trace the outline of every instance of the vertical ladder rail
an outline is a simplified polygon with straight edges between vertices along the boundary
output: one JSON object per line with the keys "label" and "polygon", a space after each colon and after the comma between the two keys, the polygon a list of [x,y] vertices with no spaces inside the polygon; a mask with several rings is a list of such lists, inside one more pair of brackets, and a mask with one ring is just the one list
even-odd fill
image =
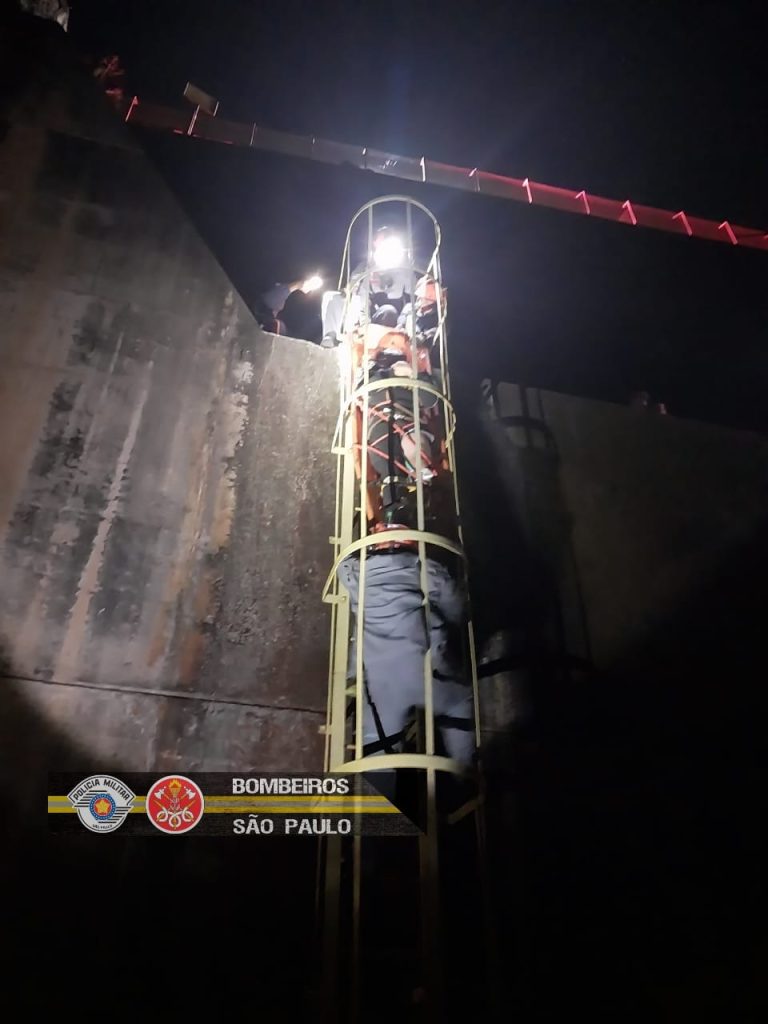
{"label": "vertical ladder rail", "polygon": [[[431,550],[437,549],[454,556],[464,585],[466,578],[454,445],[456,422],[451,398],[446,339],[446,298],[440,271],[440,228],[431,211],[409,196],[389,196],[366,203],[354,216],[347,232],[338,289],[346,297],[342,345],[337,349],[340,372],[339,419],[334,443],[337,465],[332,568],[322,595],[332,603],[328,709],[325,769],[349,774],[385,770],[417,769],[421,776],[424,805],[424,831],[418,840],[421,974],[425,987],[425,1020],[441,1021],[441,956],[438,793],[438,776],[466,774],[462,765],[438,754],[435,724],[428,563]],[[383,543],[381,535],[369,530],[369,519],[381,505],[377,488],[387,486],[369,475],[370,414],[388,393],[395,406],[395,390],[411,394],[412,484],[407,487],[415,501],[415,523],[387,531],[387,541],[417,550],[426,644],[423,666],[425,736],[417,752],[366,755],[363,740],[365,685],[366,564],[369,556]],[[351,843],[351,873],[343,870],[341,840],[331,838],[325,847],[324,953],[326,1020],[356,1019],[360,1010],[361,948],[367,937],[361,923],[368,878],[362,876],[367,844],[357,837]],[[372,264],[375,220],[387,204],[398,206],[405,231],[405,265],[393,269],[406,272],[411,288],[410,377],[370,378],[368,348],[371,282],[376,270]],[[438,473],[449,474],[453,513],[446,532],[435,532],[433,507],[427,515],[426,482],[423,474],[423,407],[435,410],[444,437],[435,436],[435,449],[441,443]],[[439,365],[430,382],[419,379],[422,354],[417,341],[416,281],[434,280],[437,323],[431,346]],[[354,623],[348,595],[336,577],[340,563],[351,554],[360,557]],[[465,670],[472,684],[476,742],[479,748],[479,703],[471,618],[468,613],[465,634],[468,658]],[[429,258],[420,265],[415,260],[417,244],[415,217],[433,233]],[[355,227],[365,226],[366,258],[362,270],[354,269]],[[475,803],[478,854],[485,843],[479,799]],[[351,636],[355,635],[354,680],[348,680]],[[351,884],[350,899],[343,898],[346,874]],[[348,906],[352,920],[342,921],[342,906]],[[347,993],[345,1010],[341,996],[342,981]],[[353,711],[349,736],[348,704]]]}

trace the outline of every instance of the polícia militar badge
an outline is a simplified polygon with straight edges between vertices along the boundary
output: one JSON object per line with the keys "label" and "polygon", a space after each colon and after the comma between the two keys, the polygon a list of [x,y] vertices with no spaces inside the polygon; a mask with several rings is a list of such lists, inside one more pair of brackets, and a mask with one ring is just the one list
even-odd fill
{"label": "pol\u00edcia militar badge", "polygon": [[82,780],[67,796],[74,807],[81,822],[89,831],[100,833],[112,832],[122,825],[134,802],[136,796],[120,779],[107,775],[95,775]]}

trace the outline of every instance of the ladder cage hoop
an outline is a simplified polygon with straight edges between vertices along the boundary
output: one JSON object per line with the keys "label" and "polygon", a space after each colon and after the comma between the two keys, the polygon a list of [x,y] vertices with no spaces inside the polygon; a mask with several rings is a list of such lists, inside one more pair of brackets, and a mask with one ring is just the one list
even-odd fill
{"label": "ladder cage hoop", "polygon": [[[436,882],[439,860],[437,834],[437,776],[478,780],[474,767],[438,751],[438,719],[445,705],[438,705],[432,646],[443,622],[433,607],[431,589],[435,565],[451,580],[463,598],[461,667],[457,676],[471,685],[471,707],[463,723],[480,750],[480,720],[474,635],[466,586],[467,573],[456,471],[455,439],[457,419],[451,395],[447,339],[447,297],[441,275],[441,228],[434,214],[422,203],[406,194],[373,198],[354,213],[346,232],[338,284],[342,304],[339,361],[339,406],[331,446],[337,460],[332,565],[322,588],[322,600],[331,604],[331,645],[324,762],[327,770],[348,774],[414,771],[422,782],[427,831],[419,840],[421,910],[425,928],[437,922]],[[406,561],[410,607],[419,607],[424,631],[424,654],[408,654],[417,686],[416,665],[421,657],[423,725],[407,735],[405,746],[393,751],[377,722],[378,737],[386,752],[366,754],[365,715],[368,699],[366,648],[368,578],[381,580],[380,548],[389,553],[410,552],[416,557]],[[355,839],[348,932],[352,939],[353,1004],[357,1002],[361,904],[365,888],[360,888],[361,845]],[[396,263],[376,263],[373,252],[383,226],[398,238]],[[338,901],[342,878],[341,859],[335,854],[326,858],[326,898]],[[373,317],[391,297],[397,318]],[[483,829],[481,789],[475,802],[478,837]],[[335,922],[330,941],[338,951],[342,928]]]}

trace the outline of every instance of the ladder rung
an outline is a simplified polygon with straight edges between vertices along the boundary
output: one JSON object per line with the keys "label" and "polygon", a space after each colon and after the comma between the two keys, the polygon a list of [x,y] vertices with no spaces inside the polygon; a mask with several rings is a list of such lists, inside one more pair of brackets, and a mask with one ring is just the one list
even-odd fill
{"label": "ladder rung", "polygon": [[471,799],[452,813],[446,816],[446,821],[450,826],[457,823],[471,813],[478,810],[481,802],[479,796]]}

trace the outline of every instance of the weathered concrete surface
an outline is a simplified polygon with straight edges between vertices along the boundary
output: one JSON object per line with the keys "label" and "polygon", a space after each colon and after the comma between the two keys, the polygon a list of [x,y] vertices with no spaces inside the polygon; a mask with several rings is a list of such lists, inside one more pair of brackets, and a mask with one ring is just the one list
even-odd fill
{"label": "weathered concrete surface", "polygon": [[[476,492],[467,494],[482,653],[487,661],[504,658],[520,667],[483,681],[484,721],[491,734],[508,729],[526,715],[526,680],[537,659],[566,674],[609,673],[619,663],[623,669],[664,628],[674,624],[681,608],[737,553],[754,547],[754,570],[740,581],[746,594],[758,584],[764,553],[764,533],[768,519],[768,440],[761,436],[501,382],[496,385],[474,428],[482,438],[496,499],[480,509]],[[692,638],[682,630],[668,657],[653,669],[672,684]],[[478,483],[476,469],[465,460],[471,488]],[[479,530],[480,522],[492,523],[498,518],[498,529]],[[745,657],[757,656],[757,648],[740,653]],[[722,594],[724,608],[734,595]]]}
{"label": "weathered concrete surface", "polygon": [[[532,530],[531,537],[562,584],[560,602],[565,611],[565,642],[569,653],[589,658],[597,669],[606,669],[642,643],[657,624],[673,617],[682,600],[712,574],[732,552],[758,537],[768,514],[768,442],[764,437],[573,397],[536,391],[532,419],[540,418],[540,427],[506,426],[510,472],[519,474],[517,490]],[[522,388],[502,384],[497,392],[500,417],[523,416]],[[565,518],[555,523],[543,482],[546,474],[557,479]],[[571,613],[580,600],[583,618]]]}
{"label": "weathered concrete surface", "polygon": [[[235,721],[255,708],[266,722],[281,708],[280,727],[262,735],[235,724],[237,755],[254,768],[288,756],[276,737],[293,708],[296,763],[318,763],[317,727],[324,704],[327,619],[317,597],[328,562],[333,468],[327,449],[335,408],[335,363],[332,354],[260,332],[183,213],[84,71],[77,70],[62,33],[38,21],[34,31],[4,32],[0,244],[0,309],[3,359],[0,377],[0,532],[3,579],[0,626],[9,678],[67,685],[63,693],[28,683],[28,700],[73,730],[73,740],[89,735],[88,706],[115,706],[126,767],[188,763],[225,765],[229,747],[214,727],[213,709]],[[605,670],[652,632],[733,547],[756,531],[765,501],[765,446],[762,439],[669,418],[638,417],[627,409],[501,386],[495,413],[513,424],[462,422],[463,465],[482,655],[516,660],[520,669],[483,683],[485,723],[499,734],[523,716],[530,666],[536,659]],[[122,692],[142,695],[129,714],[117,710]]]}
{"label": "weathered concrete surface", "polygon": [[4,82],[0,155],[0,567],[0,630],[6,677],[45,721],[70,735],[74,746],[127,768],[319,768],[326,685],[327,620],[319,595],[330,552],[333,468],[328,448],[337,406],[335,357],[310,345],[263,334],[145,156],[74,58],[58,27],[35,20],[18,31],[9,25],[0,42]]}
{"label": "weathered concrete surface", "polygon": [[740,965],[764,958],[765,883],[764,750],[768,716],[765,582],[768,577],[768,439],[759,436],[501,383],[483,414],[461,420],[462,473],[480,651],[495,664],[482,681],[485,758],[489,765],[487,819],[501,964],[515,964],[505,983],[505,997],[521,1020],[560,1020],[577,1003],[599,1008],[599,1019],[634,1021],[706,1016],[711,1003],[723,1009],[715,1018],[751,1020],[765,996],[764,981],[743,982]]}

